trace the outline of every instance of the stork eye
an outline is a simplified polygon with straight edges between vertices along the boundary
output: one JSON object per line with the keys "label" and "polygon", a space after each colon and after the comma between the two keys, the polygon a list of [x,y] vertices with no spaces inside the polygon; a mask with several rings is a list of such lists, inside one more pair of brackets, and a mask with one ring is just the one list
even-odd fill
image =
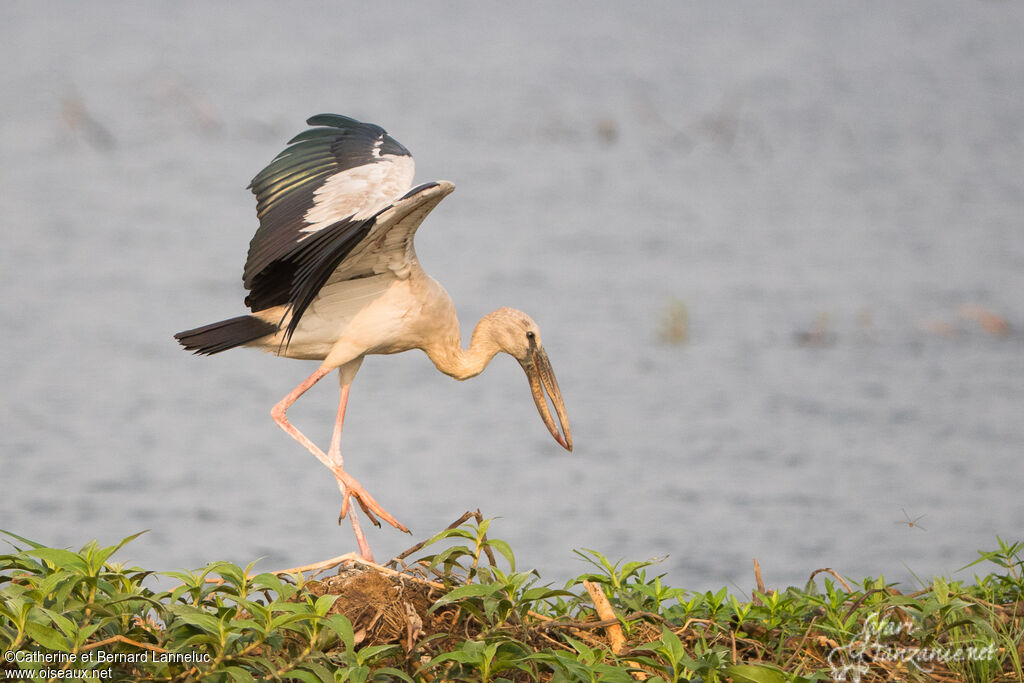
{"label": "stork eye", "polygon": [[533,341],[535,338],[535,333],[532,331],[527,331],[526,336],[528,340]]}

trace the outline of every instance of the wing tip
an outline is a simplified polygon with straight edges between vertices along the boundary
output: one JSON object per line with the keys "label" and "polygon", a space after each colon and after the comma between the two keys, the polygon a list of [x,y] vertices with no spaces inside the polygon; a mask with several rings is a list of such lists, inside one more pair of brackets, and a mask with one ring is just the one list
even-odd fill
{"label": "wing tip", "polygon": [[431,194],[438,194],[442,198],[454,191],[455,187],[453,182],[445,180],[440,180],[421,184],[411,189],[396,201],[401,201],[426,192],[433,191]]}
{"label": "wing tip", "polygon": [[341,127],[350,127],[368,125],[354,118],[343,115],[331,113],[322,113],[310,117],[306,120],[306,124],[312,126],[323,126],[340,128]]}

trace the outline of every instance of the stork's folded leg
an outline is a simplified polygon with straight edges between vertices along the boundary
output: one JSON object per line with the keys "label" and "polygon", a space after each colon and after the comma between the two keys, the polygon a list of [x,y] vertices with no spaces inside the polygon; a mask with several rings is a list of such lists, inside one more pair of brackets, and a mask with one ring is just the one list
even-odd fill
{"label": "stork's folded leg", "polygon": [[333,469],[330,459],[307,437],[296,428],[288,422],[286,412],[293,403],[331,370],[322,366],[311,375],[274,406],[271,411],[271,416],[278,426],[300,443],[328,468]]}
{"label": "stork's folded leg", "polygon": [[[326,454],[301,432],[288,422],[286,412],[293,403],[328,373],[332,368],[321,366],[276,405],[271,412],[274,421],[287,433],[301,444],[334,473],[343,496],[341,518],[346,517],[350,504],[350,499],[354,497],[364,512],[376,526],[380,526],[379,517],[401,531],[408,532],[406,528],[385,511],[375,499],[352,477],[343,469],[340,450],[335,444],[340,442],[340,434],[348,392],[348,385],[344,386],[338,412],[338,419],[332,439],[331,455]],[[370,555],[368,546],[357,521],[353,516],[352,521],[361,553],[366,557]]]}

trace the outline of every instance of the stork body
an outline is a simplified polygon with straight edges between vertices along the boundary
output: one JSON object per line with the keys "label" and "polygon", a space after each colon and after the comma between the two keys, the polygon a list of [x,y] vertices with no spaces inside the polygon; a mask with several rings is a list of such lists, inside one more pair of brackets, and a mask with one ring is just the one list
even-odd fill
{"label": "stork body", "polygon": [[[411,154],[380,127],[328,113],[307,120],[312,127],[291,140],[288,147],[255,177],[250,187],[256,196],[260,226],[251,243],[243,277],[250,313],[174,335],[185,348],[200,354],[212,354],[239,346],[255,347],[285,357],[321,361],[317,370],[273,407],[273,420],[334,473],[343,498],[340,518],[350,518],[362,556],[373,559],[355,514],[348,515],[352,497],[376,526],[378,517],[407,532],[344,468],[340,442],[350,385],[366,355],[394,353],[422,349],[441,372],[460,380],[478,375],[499,351],[515,356],[526,372],[537,408],[552,435],[567,451],[572,449],[571,432],[559,389],[535,324],[525,313],[504,307],[485,316],[475,327],[469,348],[463,349],[455,306],[443,287],[420,268],[412,240],[423,219],[455,186],[445,180],[411,188],[414,167]],[[340,398],[333,435],[326,453],[287,420],[287,408],[332,370],[339,370]],[[549,412],[545,391],[555,409],[562,433]]]}

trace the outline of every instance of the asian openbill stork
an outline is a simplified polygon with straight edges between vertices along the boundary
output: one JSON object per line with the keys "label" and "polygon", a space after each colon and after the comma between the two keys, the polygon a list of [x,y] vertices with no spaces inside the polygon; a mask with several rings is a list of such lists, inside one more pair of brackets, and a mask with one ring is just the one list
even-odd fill
{"label": "asian openbill stork", "polygon": [[[407,532],[343,467],[340,439],[351,384],[366,354],[389,354],[421,348],[440,371],[460,381],[478,375],[499,351],[512,355],[525,370],[539,414],[556,441],[571,452],[572,436],[561,394],[535,322],[523,312],[503,307],[483,317],[474,329],[468,350],[463,348],[455,308],[444,288],[421,269],[412,242],[420,223],[455,186],[447,181],[429,182],[411,189],[415,166],[408,150],[378,126],[338,115],[324,114],[307,119],[311,128],[297,135],[248,186],[256,196],[259,227],[250,243],[243,279],[250,313],[175,334],[182,346],[199,354],[213,354],[239,346],[255,347],[280,356],[321,361],[319,367],[272,408],[273,420],[334,473],[343,498],[339,520],[349,516],[363,558],[373,559],[355,514],[348,515],[351,497],[377,527],[378,517]],[[287,420],[287,408],[333,369],[339,370],[340,398],[331,443],[326,454]],[[563,432],[556,427],[545,397],[546,390]]]}

